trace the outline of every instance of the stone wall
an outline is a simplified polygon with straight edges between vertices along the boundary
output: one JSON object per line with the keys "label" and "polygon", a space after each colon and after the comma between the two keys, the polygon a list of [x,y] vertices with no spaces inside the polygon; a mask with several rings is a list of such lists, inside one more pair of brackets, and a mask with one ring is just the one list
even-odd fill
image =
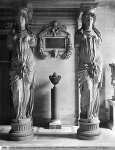
{"label": "stone wall", "polygon": [[67,28],[67,33],[68,31],[71,35],[72,47],[73,48],[71,57],[67,60],[63,60],[59,58],[47,58],[43,60],[39,59],[39,57],[37,57],[37,53],[35,56],[36,60],[35,74],[35,78],[37,86],[35,92],[35,105],[33,113],[34,119],[35,117],[35,122],[38,122],[39,124],[43,124],[48,122],[50,120],[51,116],[51,89],[53,86],[50,81],[49,79],[49,75],[53,74],[54,71],[62,77],[57,87],[58,87],[58,110],[59,116],[62,122],[62,124],[74,124],[75,120],[77,106],[75,106],[76,104],[77,99],[75,97],[75,58],[74,43],[75,23],[74,16],[71,11],[69,12],[67,9],[63,10],[62,9],[58,10],[50,9],[49,11],[41,10],[40,13],[34,12],[33,22],[32,23],[33,27],[32,28],[35,34],[39,33],[41,28],[45,25],[49,24],[51,21],[55,20],[61,23],[61,24],[65,24]]}

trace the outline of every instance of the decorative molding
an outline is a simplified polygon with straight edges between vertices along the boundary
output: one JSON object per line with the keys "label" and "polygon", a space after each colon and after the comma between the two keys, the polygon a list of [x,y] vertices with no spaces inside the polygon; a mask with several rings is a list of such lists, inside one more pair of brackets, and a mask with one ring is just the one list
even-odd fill
{"label": "decorative molding", "polygon": [[29,138],[32,138],[33,134],[32,126],[32,122],[31,118],[27,118],[25,119],[16,120],[15,118],[11,124],[12,127],[9,133],[11,141],[12,140],[17,140],[15,141],[25,140]]}
{"label": "decorative molding", "polygon": [[60,8],[80,8],[81,5],[83,5],[87,7],[88,6],[92,6],[92,7],[100,1],[97,0],[86,0],[88,1],[84,0],[71,0],[73,1],[67,0],[63,0],[65,1],[59,0],[57,1],[53,0],[55,1],[46,0],[42,1],[44,0],[33,0],[31,1],[33,8],[39,8],[37,9],[42,8],[57,8],[55,9]]}
{"label": "decorative molding", "polygon": [[[70,37],[71,35],[66,30],[66,26],[59,23],[55,21],[52,22],[44,27],[38,35],[38,40],[39,42],[38,47],[38,51],[40,55],[41,58],[43,59],[47,57],[48,56],[55,57],[53,58],[58,57],[59,57],[63,59],[65,59],[69,58],[72,52],[71,53],[72,49],[72,46]],[[50,46],[49,44],[50,42]]]}
{"label": "decorative molding", "polygon": [[89,140],[97,138],[100,134],[100,130],[99,125],[100,121],[98,120],[94,121],[96,122],[91,123],[85,122],[81,120],[79,120],[79,125],[80,127],[77,131],[77,135],[79,139],[85,139]]}

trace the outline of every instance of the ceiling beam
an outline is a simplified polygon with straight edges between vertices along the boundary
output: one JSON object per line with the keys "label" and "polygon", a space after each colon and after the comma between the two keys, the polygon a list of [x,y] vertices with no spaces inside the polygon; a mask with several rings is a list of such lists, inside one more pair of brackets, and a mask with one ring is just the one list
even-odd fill
{"label": "ceiling beam", "polygon": [[42,8],[40,9],[45,8],[78,8],[82,6],[87,7],[93,7],[101,0],[0,0],[0,7],[16,7],[25,6],[26,4],[31,3],[33,7],[34,8],[38,8],[36,9]]}
{"label": "ceiling beam", "polygon": [[33,8],[39,8],[37,9],[42,8],[79,8],[83,6],[86,7],[93,7],[98,4],[98,1],[96,0],[33,0],[31,1]]}

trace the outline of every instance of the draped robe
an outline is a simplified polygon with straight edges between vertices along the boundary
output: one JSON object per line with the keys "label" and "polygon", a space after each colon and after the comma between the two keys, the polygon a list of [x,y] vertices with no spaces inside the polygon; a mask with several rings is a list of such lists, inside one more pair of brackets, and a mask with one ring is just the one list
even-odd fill
{"label": "draped robe", "polygon": [[78,31],[77,40],[78,51],[79,59],[79,77],[80,94],[81,110],[80,117],[81,119],[85,119],[89,122],[92,121],[98,117],[99,107],[100,103],[99,94],[99,89],[101,84],[102,76],[102,60],[99,51],[100,42],[101,40],[93,30],[90,32],[80,30]]}
{"label": "draped robe", "polygon": [[12,37],[9,37],[13,39],[11,40],[10,38],[11,43],[10,44],[10,48],[14,49],[13,50],[12,54],[11,69],[10,71],[11,87],[13,97],[13,101],[14,107],[16,114],[16,118],[26,118],[26,117],[31,115],[32,111],[33,103],[31,98],[32,98],[31,88],[33,83],[34,75],[34,60],[33,49],[36,45],[36,39],[34,35],[27,32],[27,30],[24,31],[19,32],[21,33],[16,34]]}

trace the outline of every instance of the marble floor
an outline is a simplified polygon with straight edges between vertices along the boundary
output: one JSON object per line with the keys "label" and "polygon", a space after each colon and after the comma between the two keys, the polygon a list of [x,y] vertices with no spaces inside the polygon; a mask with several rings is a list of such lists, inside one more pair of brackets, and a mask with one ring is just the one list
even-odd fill
{"label": "marble floor", "polygon": [[35,127],[33,128],[34,134],[33,138],[25,141],[12,141],[8,140],[8,133],[11,127],[9,126],[0,126],[0,150],[15,150],[30,149],[51,150],[73,150],[77,150],[81,149],[85,150],[89,149],[90,150],[97,149],[101,150],[106,149],[106,150],[111,149],[115,149],[115,131],[113,131],[109,129],[101,128],[101,134],[97,139],[93,140],[83,140],[77,139],[76,132],[77,134],[77,128],[79,128],[75,126],[73,127],[62,127],[62,129],[47,129]]}

